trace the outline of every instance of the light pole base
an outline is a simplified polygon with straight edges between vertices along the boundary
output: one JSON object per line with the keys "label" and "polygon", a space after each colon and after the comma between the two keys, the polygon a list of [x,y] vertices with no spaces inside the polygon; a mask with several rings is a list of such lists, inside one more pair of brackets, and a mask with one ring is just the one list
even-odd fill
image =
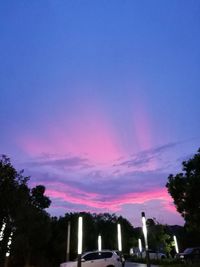
{"label": "light pole base", "polygon": [[78,256],[77,267],[81,267],[81,254],[78,254]]}
{"label": "light pole base", "polygon": [[149,251],[147,249],[146,251],[146,259],[147,267],[151,267],[150,259],[149,255]]}

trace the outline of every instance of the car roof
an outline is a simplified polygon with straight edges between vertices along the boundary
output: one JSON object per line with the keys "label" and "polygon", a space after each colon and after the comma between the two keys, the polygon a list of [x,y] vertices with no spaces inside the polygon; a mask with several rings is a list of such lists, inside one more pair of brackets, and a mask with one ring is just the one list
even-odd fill
{"label": "car roof", "polygon": [[195,249],[200,249],[200,247],[187,247],[189,248],[185,248],[185,250],[188,249],[192,249],[190,250]]}
{"label": "car roof", "polygon": [[104,250],[99,251],[101,250],[87,251],[82,254],[85,255],[91,253],[96,253],[109,252],[115,253],[115,251],[114,250],[102,249]]}

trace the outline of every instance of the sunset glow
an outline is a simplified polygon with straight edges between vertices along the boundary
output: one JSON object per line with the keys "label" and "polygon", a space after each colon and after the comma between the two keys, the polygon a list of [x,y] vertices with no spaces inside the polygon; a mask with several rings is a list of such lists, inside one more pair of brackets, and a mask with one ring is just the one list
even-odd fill
{"label": "sunset glow", "polygon": [[74,1],[26,1],[22,4],[17,1],[11,6],[8,1],[3,1],[0,11],[1,25],[0,33],[1,39],[0,46],[2,53],[0,71],[1,79],[0,116],[1,126],[0,153],[8,156],[18,170],[24,169],[24,173],[30,177],[29,183],[30,187],[40,184],[44,185],[52,203],[47,212],[58,217],[72,211],[111,212],[136,220],[136,224],[141,225],[140,213],[143,209],[149,218],[159,218],[165,223],[184,224],[184,220],[177,211],[172,199],[165,188],[169,175],[181,172],[181,164],[199,149],[200,111],[199,106],[200,88],[200,52],[198,1],[144,1],[96,1],[88,0],[85,4]]}

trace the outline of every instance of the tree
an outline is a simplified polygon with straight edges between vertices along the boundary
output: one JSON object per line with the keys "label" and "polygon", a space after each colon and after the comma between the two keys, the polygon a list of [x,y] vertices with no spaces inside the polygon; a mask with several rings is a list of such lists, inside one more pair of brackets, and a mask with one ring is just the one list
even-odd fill
{"label": "tree", "polygon": [[6,223],[5,234],[0,246],[0,255],[3,260],[6,250],[7,242],[11,232],[14,232],[13,237],[11,259],[12,266],[23,266],[25,263],[28,267],[29,262],[39,262],[45,252],[49,237],[50,218],[44,209],[49,207],[51,201],[44,195],[45,191],[45,186],[39,185],[31,189],[30,189],[27,184],[29,177],[23,176],[23,171],[17,171],[12,165],[9,158],[4,155],[0,158],[0,228],[3,223]]}
{"label": "tree", "polygon": [[18,211],[18,207],[19,209],[23,202],[24,203],[27,198],[29,194],[29,190],[27,186],[27,182],[29,178],[23,176],[23,171],[17,172],[10,162],[10,159],[4,155],[3,154],[0,160],[0,211],[1,209],[0,218],[0,222],[4,221],[8,222],[15,218]]}
{"label": "tree", "polygon": [[179,173],[175,175],[169,175],[167,184],[166,185],[169,193],[172,197],[177,210],[182,216],[184,218],[186,227],[192,231],[194,231],[200,234],[200,193],[199,195],[200,189],[200,148],[197,153],[189,160],[182,163],[183,167],[182,168],[183,172]]}
{"label": "tree", "polygon": [[[13,254],[17,256],[19,255],[23,255],[22,260],[25,264],[25,266],[29,266],[31,264],[35,264],[43,261],[46,256],[46,250],[50,236],[50,215],[43,209],[49,207],[50,201],[48,197],[44,196],[45,188],[40,185],[29,191],[29,195],[26,201],[17,215],[15,219],[15,226],[16,230],[13,250]],[[17,261],[14,258],[12,262]]]}
{"label": "tree", "polygon": [[103,213],[104,214],[100,214],[96,215],[95,220],[97,225],[97,229],[98,233],[95,235],[101,234],[102,238],[102,247],[105,248],[113,249],[117,249],[117,217],[115,214]]}
{"label": "tree", "polygon": [[149,218],[148,220],[147,218],[148,237],[149,247],[154,250],[157,251],[164,251],[168,256],[170,252],[172,247],[172,236],[167,233],[167,226],[165,225],[160,224],[155,218]]}
{"label": "tree", "polygon": [[125,254],[129,254],[130,248],[134,246],[137,241],[138,241],[135,236],[134,228],[129,221],[121,216],[120,215],[117,222],[121,224],[122,238],[122,247],[123,251]]}
{"label": "tree", "polygon": [[15,228],[16,219],[21,210],[22,207],[27,200],[29,196],[29,190],[27,186],[27,182],[29,178],[23,176],[23,171],[17,172],[11,163],[9,158],[2,154],[0,161],[0,228],[4,222],[6,226],[5,229],[5,233],[1,242],[0,247],[0,252],[1,264],[4,259],[4,256],[7,250],[7,244],[10,234]]}
{"label": "tree", "polygon": [[42,185],[38,185],[32,189],[31,192],[30,201],[31,199],[31,204],[35,207],[41,210],[42,210],[49,207],[51,203],[50,199],[46,196],[44,195],[45,191],[45,187]]}

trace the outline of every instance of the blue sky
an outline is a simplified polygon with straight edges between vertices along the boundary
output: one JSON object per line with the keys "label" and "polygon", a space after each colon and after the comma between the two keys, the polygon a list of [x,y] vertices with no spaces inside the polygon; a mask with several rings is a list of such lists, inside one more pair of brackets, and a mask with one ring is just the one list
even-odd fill
{"label": "blue sky", "polygon": [[165,185],[169,174],[181,171],[181,162],[194,154],[200,146],[200,113],[199,106],[200,92],[199,88],[200,82],[200,33],[200,4],[198,0],[150,1],[129,0],[119,1],[66,0],[68,1],[1,1],[0,6],[0,93],[0,120],[1,126],[0,153],[8,155],[18,169],[25,168],[25,173],[31,176],[30,185],[44,184],[53,203],[49,211],[53,215],[62,215],[68,211],[115,212],[126,217],[134,224],[140,224],[140,213],[143,209],[149,217],[155,217],[163,223],[184,223],[174,209],[171,198],[166,191]]}

